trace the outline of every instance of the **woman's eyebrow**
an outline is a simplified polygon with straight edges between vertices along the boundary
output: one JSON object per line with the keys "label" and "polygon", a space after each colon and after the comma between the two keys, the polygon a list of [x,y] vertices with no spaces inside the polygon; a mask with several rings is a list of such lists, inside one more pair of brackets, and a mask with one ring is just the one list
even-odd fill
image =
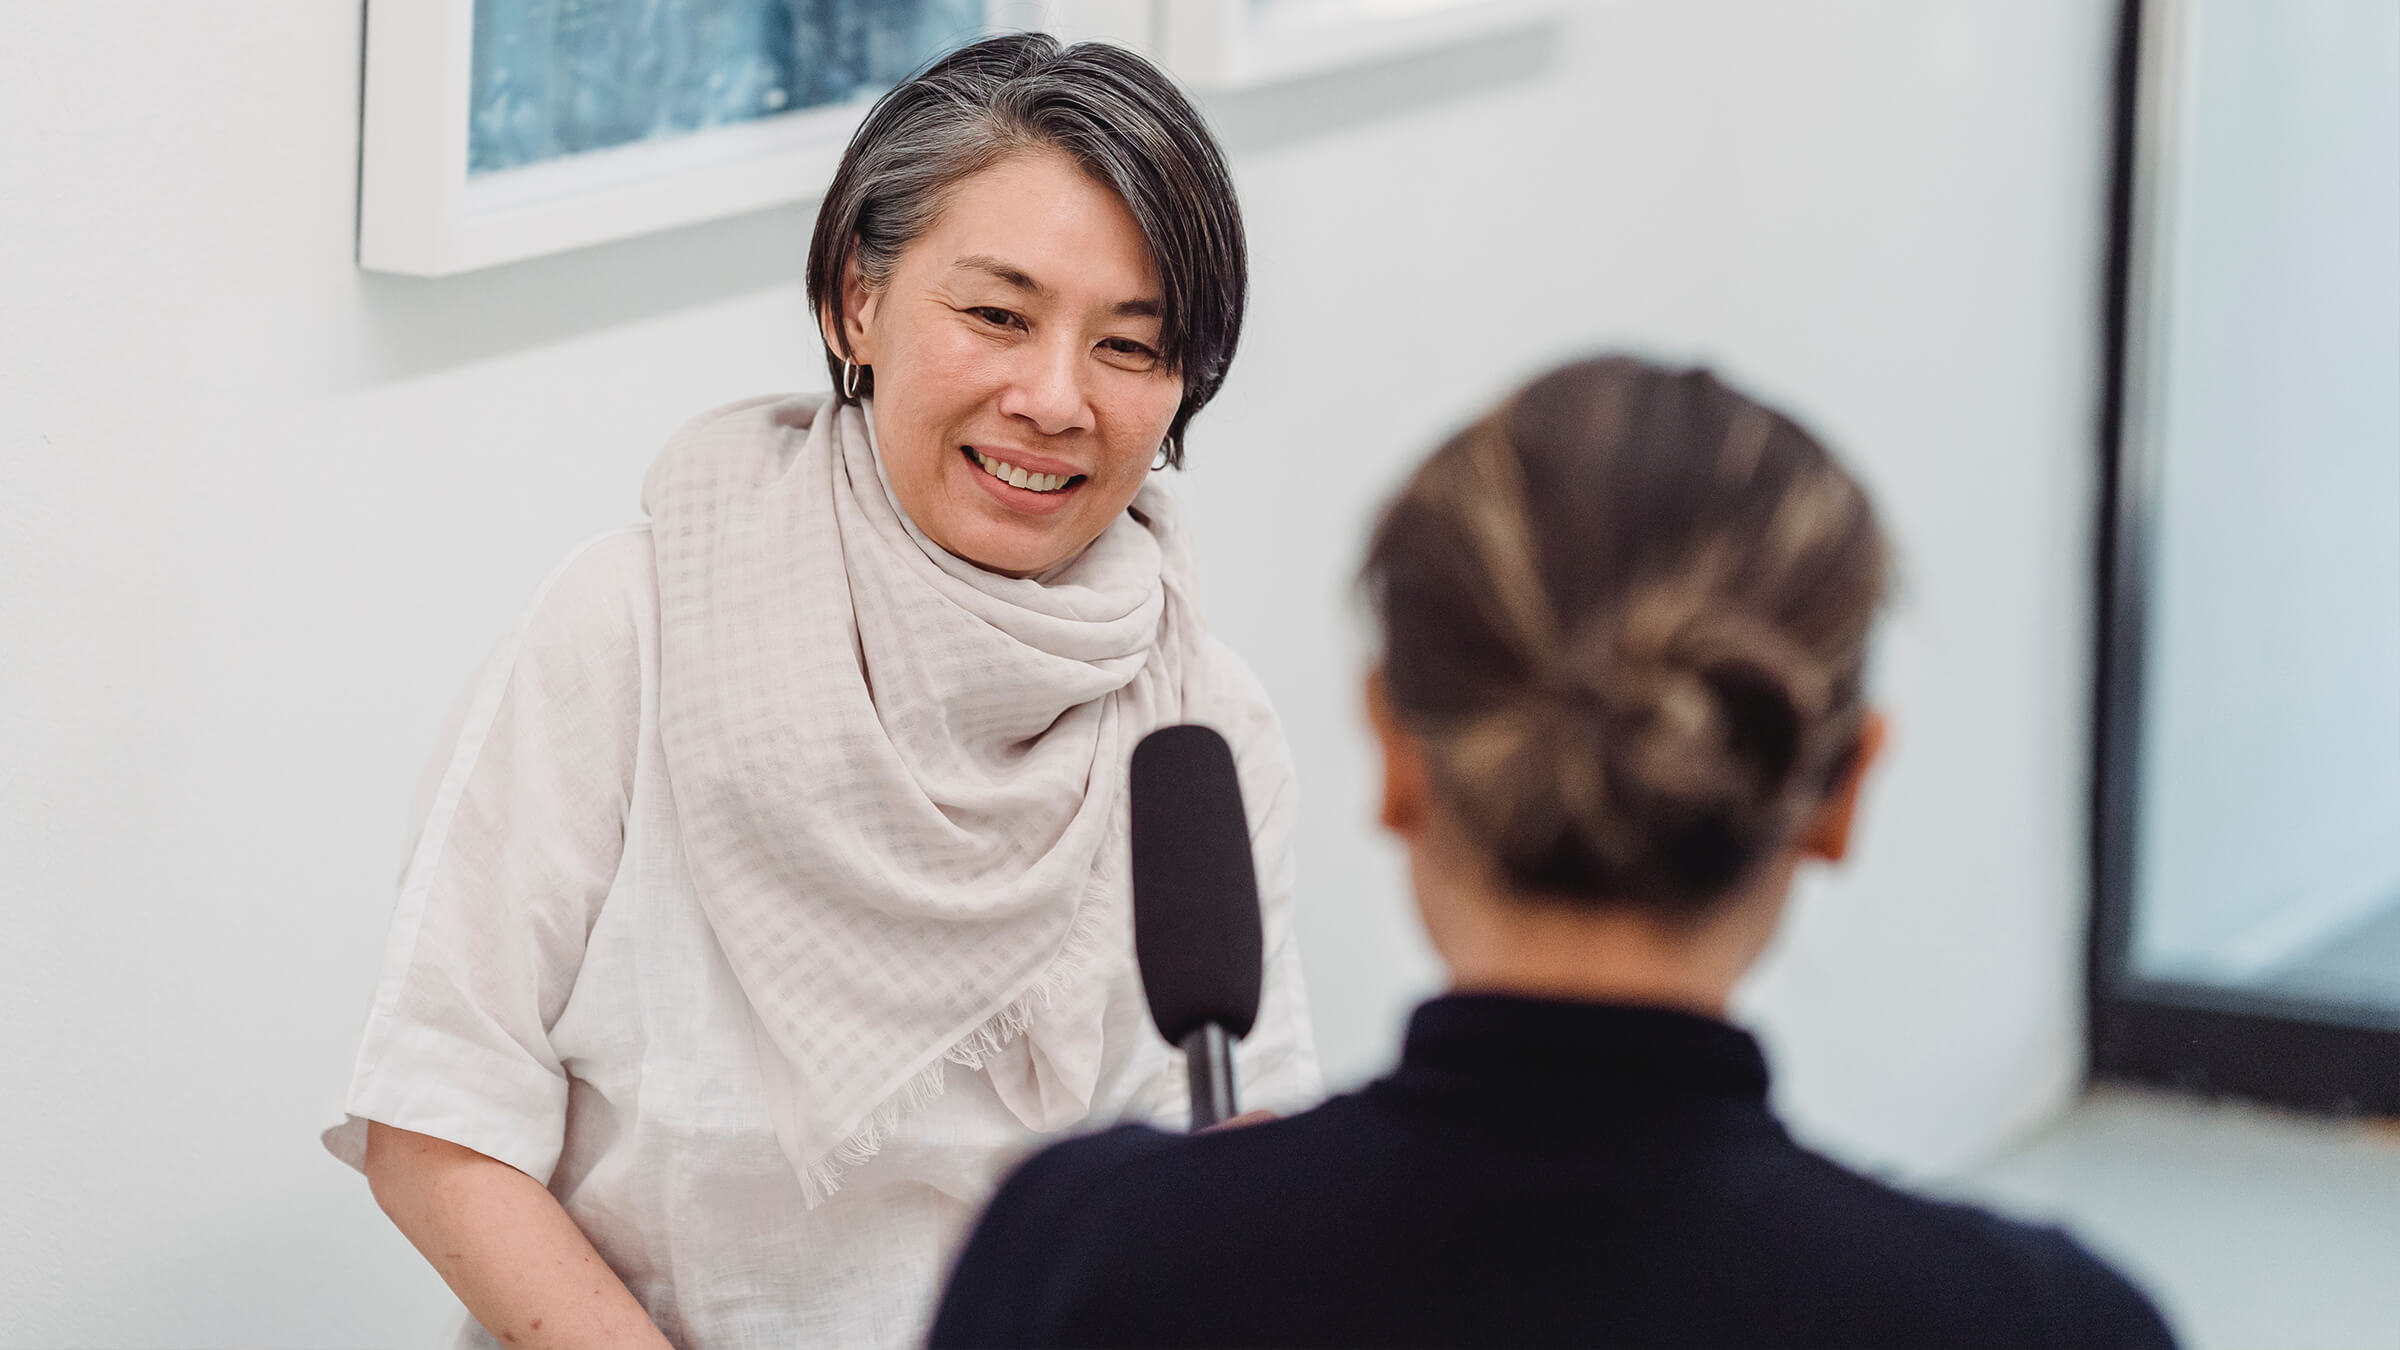
{"label": "woman's eyebrow", "polygon": [[[1020,268],[991,255],[965,255],[953,261],[952,268],[981,272],[1013,288],[1046,300],[1056,300],[1055,292]],[[1163,303],[1155,298],[1145,297],[1119,302],[1112,307],[1112,312],[1119,316],[1163,318]]]}
{"label": "woman's eyebrow", "polygon": [[967,255],[957,259],[952,263],[953,270],[962,269],[982,272],[1013,288],[1024,291],[1045,299],[1056,298],[1051,289],[1036,280],[1023,270],[997,258],[986,255]]}

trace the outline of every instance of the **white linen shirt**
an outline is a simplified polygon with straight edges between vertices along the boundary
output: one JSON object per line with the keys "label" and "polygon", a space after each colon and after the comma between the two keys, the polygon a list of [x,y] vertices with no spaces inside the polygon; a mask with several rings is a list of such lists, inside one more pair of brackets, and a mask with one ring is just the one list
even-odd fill
{"label": "white linen shirt", "polygon": [[[1022,1037],[985,1071],[947,1066],[946,1091],[909,1119],[819,1207],[809,1210],[770,1121],[748,1004],[704,914],[686,865],[658,731],[659,616],[652,538],[644,525],[591,540],[548,580],[471,690],[419,802],[419,823],[344,1111],[323,1142],[341,1160],[362,1168],[367,1120],[452,1140],[543,1181],[674,1345],[694,1348],[899,1346],[921,1342],[952,1252],[1002,1173],[1042,1141],[1002,1104],[989,1073],[1027,1073]],[[1293,1112],[1321,1094],[1290,920],[1292,776],[1279,726],[1262,714],[1255,725],[1219,728],[1234,745],[1260,864],[1268,963],[1259,1024],[1237,1051],[1244,1106]],[[1085,1129],[1131,1118],[1175,1126],[1188,1108],[1181,1060],[1151,1028],[1130,951],[1087,974],[1110,982],[1101,1074]],[[496,1345],[470,1317],[457,1344]]]}

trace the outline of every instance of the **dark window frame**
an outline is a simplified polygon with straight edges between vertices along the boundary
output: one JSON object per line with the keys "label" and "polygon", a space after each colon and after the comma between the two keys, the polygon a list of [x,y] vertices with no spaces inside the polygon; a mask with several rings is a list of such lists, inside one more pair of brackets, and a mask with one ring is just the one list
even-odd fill
{"label": "dark window frame", "polygon": [[2400,1010],[2343,1006],[2141,977],[2131,967],[2141,783],[2139,766],[2150,543],[2156,508],[2153,447],[2141,427],[2153,198],[2162,157],[2174,134],[2171,83],[2178,0],[2122,0],[2115,88],[2111,228],[2104,302],[2105,354],[2100,430],[2103,465],[2097,587],[2091,855],[2092,908],[2087,970],[2087,1043],[2093,1076],[2162,1084],[2209,1094],[2225,1093],[2321,1112],[2400,1114]]}

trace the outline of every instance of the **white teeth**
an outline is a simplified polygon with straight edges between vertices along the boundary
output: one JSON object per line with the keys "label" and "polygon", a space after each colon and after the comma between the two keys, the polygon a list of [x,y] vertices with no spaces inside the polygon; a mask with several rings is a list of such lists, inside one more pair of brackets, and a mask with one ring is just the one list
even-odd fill
{"label": "white teeth", "polygon": [[1007,464],[969,447],[971,454],[979,466],[996,478],[1020,488],[1042,492],[1053,492],[1063,488],[1071,481],[1072,475],[1056,475],[1030,472],[1021,467]]}

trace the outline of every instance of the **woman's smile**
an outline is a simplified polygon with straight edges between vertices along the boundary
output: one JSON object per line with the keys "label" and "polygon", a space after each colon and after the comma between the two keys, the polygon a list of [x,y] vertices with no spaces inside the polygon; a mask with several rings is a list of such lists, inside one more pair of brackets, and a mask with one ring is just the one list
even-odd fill
{"label": "woman's smile", "polygon": [[962,463],[983,491],[1009,510],[1029,515],[1047,515],[1065,508],[1088,481],[1088,476],[1060,462],[998,446],[989,451],[972,445],[959,446]]}

